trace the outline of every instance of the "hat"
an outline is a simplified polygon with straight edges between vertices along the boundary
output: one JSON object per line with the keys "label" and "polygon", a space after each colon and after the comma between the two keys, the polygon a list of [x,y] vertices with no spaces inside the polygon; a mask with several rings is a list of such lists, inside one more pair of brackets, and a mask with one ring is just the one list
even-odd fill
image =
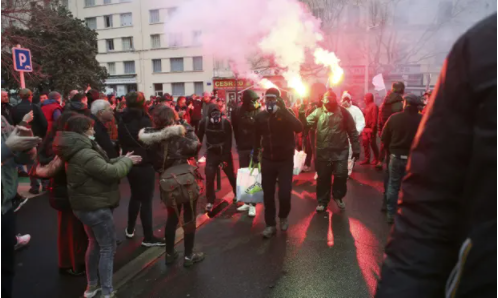
{"label": "hat", "polygon": [[349,99],[350,102],[352,99],[351,93],[350,95],[348,92],[349,91],[344,91],[342,95],[342,100],[347,99],[345,98]]}
{"label": "hat", "polygon": [[270,88],[266,91],[265,96],[265,97],[274,98],[279,98],[281,95],[280,90],[276,88]]}
{"label": "hat", "polygon": [[255,91],[251,90],[245,90],[242,94],[242,102],[251,102],[260,98],[258,94]]}
{"label": "hat", "polygon": [[404,95],[403,98],[406,102],[408,104],[414,106],[418,106],[423,105],[423,103],[419,96],[417,96],[411,93]]}
{"label": "hat", "polygon": [[55,91],[53,91],[48,94],[48,99],[51,100],[57,100],[61,99],[61,94]]}

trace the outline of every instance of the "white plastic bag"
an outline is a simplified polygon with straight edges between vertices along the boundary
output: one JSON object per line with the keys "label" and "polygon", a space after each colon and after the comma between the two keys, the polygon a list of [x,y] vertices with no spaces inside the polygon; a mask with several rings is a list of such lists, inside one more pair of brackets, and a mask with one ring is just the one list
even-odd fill
{"label": "white plastic bag", "polygon": [[237,197],[237,201],[247,203],[263,203],[263,191],[261,183],[261,174],[258,168],[240,168],[237,173],[236,189]]}
{"label": "white plastic bag", "polygon": [[296,149],[294,157],[294,163],[293,174],[295,175],[299,175],[302,170],[304,166],[307,154],[303,151],[297,151]]}

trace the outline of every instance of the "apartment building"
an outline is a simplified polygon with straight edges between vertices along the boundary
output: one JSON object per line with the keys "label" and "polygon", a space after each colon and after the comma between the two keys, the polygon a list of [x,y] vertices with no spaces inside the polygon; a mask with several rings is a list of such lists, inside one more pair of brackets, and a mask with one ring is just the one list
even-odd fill
{"label": "apartment building", "polygon": [[182,95],[201,94],[205,91],[212,91],[213,65],[213,59],[202,55],[201,31],[193,31],[189,36],[165,33],[165,23],[175,12],[182,0],[174,0],[155,1],[149,0],[68,0],[66,4],[75,17],[85,20],[86,25],[98,33],[98,52],[97,59],[101,65],[105,67],[110,75],[105,83],[108,92],[114,91],[119,97],[133,90],[143,91],[147,98],[152,95],[171,94],[176,97]]}

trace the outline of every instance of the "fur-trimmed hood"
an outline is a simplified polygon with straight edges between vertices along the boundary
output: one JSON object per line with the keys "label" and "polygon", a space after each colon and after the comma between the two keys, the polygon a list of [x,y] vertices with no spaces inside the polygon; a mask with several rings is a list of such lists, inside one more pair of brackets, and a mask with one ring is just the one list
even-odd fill
{"label": "fur-trimmed hood", "polygon": [[186,130],[183,125],[173,125],[164,128],[160,130],[153,130],[149,128],[141,129],[138,135],[139,140],[145,144],[150,145],[164,141],[178,136],[181,137],[185,136]]}

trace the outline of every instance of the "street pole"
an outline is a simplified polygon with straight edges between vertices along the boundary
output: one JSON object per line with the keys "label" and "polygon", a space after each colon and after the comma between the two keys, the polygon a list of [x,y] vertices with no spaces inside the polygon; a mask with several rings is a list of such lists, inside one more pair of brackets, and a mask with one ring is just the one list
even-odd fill
{"label": "street pole", "polygon": [[236,72],[235,75],[235,101],[236,105],[234,106],[238,107],[238,77]]}
{"label": "street pole", "polygon": [[[20,79],[20,84],[22,89],[26,88],[25,87],[25,82],[24,73],[23,71],[19,71]],[[20,48],[22,47],[18,44],[17,43],[16,48]]]}

